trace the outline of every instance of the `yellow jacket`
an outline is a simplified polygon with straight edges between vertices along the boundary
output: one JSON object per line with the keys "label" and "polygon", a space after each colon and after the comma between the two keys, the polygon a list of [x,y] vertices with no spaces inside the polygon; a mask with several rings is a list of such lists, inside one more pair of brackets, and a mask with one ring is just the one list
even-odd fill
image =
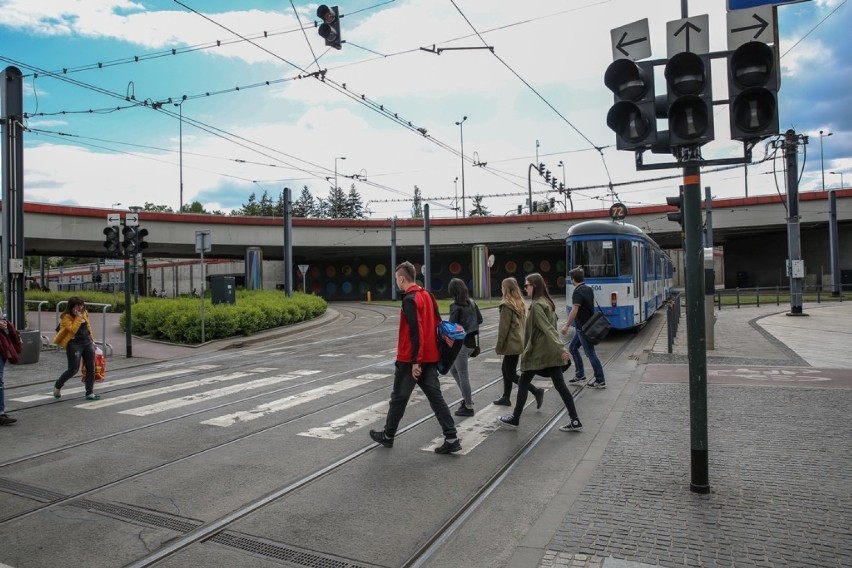
{"label": "yellow jacket", "polygon": [[90,323],[88,310],[84,310],[79,316],[72,316],[71,314],[63,313],[60,319],[59,330],[52,342],[65,349],[68,344],[77,333],[81,325],[85,322],[92,340],[94,343],[94,335]]}

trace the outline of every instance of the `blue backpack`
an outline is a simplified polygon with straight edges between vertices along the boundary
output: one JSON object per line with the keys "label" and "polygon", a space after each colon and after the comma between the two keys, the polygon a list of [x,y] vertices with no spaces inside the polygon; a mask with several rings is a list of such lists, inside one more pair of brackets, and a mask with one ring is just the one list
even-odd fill
{"label": "blue backpack", "polygon": [[437,340],[440,359],[437,365],[438,374],[444,375],[449,372],[464,342],[466,333],[463,327],[459,324],[441,320],[437,302],[433,295],[432,297],[434,306],[437,317],[440,321],[437,327]]}

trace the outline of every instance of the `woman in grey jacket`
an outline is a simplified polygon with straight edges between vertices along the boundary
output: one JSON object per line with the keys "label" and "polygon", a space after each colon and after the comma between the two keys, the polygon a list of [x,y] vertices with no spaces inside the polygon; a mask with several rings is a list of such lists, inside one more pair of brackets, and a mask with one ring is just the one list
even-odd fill
{"label": "woman in grey jacket", "polygon": [[453,296],[454,300],[450,307],[450,322],[459,324],[464,328],[466,335],[464,342],[450,370],[461,392],[463,400],[455,413],[456,416],[474,416],[472,393],[469,380],[468,361],[471,353],[477,346],[479,324],[483,321],[480,310],[469,296],[468,289],[462,280],[453,277],[448,286],[448,292]]}
{"label": "woman in grey jacket", "polygon": [[[503,395],[492,403],[496,405],[511,406],[510,397],[513,383],[517,384],[519,379],[517,371],[520,356],[524,346],[524,329],[526,318],[526,307],[516,279],[511,277],[503,280],[501,286],[502,300],[498,307],[499,313],[498,332],[495,353],[503,356],[501,367],[503,382]],[[536,400],[537,408],[541,407],[545,390],[530,384],[529,391],[533,393]]]}
{"label": "woman in grey jacket", "polygon": [[512,428],[517,428],[521,414],[525,405],[530,383],[536,374],[550,377],[555,388],[564,402],[570,417],[569,423],[559,428],[563,431],[581,431],[582,425],[578,416],[572,395],[564,380],[562,367],[568,359],[568,353],[557,331],[555,305],[548,292],[543,277],[537,273],[532,273],[526,277],[525,287],[532,300],[528,312],[525,329],[525,343],[521,358],[521,376],[519,380],[517,398],[513,414],[498,417],[499,424]]}

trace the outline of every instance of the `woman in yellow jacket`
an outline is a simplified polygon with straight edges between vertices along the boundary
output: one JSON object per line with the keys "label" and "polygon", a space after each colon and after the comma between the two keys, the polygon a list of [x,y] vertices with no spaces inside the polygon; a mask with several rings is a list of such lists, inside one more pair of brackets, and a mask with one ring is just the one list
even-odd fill
{"label": "woman in yellow jacket", "polygon": [[61,397],[61,389],[67,380],[74,376],[80,368],[81,360],[85,363],[86,370],[85,383],[85,399],[90,400],[99,400],[100,396],[93,393],[95,374],[95,351],[94,338],[89,319],[89,315],[84,302],[81,298],[75,296],[70,298],[66,307],[60,318],[59,330],[52,342],[66,349],[68,367],[57,380],[54,386],[53,395],[57,399]]}

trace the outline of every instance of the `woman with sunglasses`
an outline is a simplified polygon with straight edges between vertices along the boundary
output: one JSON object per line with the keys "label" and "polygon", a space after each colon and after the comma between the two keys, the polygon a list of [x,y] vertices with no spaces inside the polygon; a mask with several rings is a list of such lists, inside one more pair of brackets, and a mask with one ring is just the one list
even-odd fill
{"label": "woman with sunglasses", "polygon": [[562,367],[568,360],[568,353],[558,334],[555,304],[547,291],[543,277],[537,273],[527,275],[525,289],[531,300],[526,320],[524,346],[521,356],[521,374],[518,384],[518,391],[513,414],[498,417],[498,421],[501,425],[512,428],[518,427],[521,414],[526,403],[531,380],[537,375],[550,377],[555,389],[559,394],[569,413],[570,422],[560,427],[560,431],[580,431],[582,426],[577,413],[573,397],[564,380]]}

